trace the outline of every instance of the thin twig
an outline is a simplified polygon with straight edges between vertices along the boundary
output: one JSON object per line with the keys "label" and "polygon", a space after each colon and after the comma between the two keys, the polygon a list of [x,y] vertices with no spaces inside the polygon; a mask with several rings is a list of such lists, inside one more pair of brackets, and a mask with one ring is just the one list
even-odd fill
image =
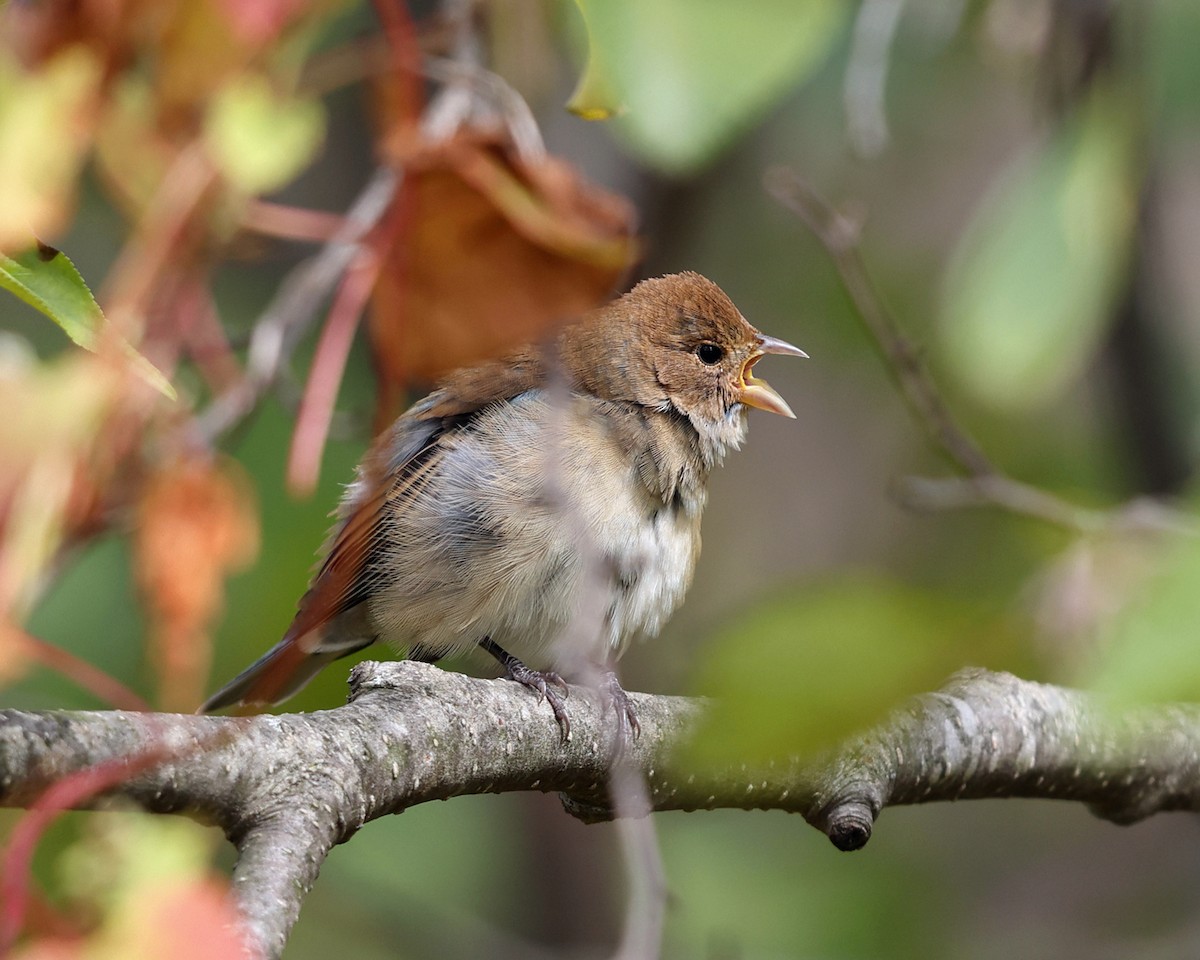
{"label": "thin twig", "polygon": [[86,660],[66,650],[32,635],[10,624],[0,625],[0,634],[7,645],[12,644],[24,655],[70,680],[108,705],[123,710],[141,712],[153,709],[146,701],[118,680]]}
{"label": "thin twig", "polygon": [[992,506],[1083,533],[1155,533],[1191,536],[1200,535],[1200,526],[1192,517],[1149,498],[1136,498],[1114,509],[1097,509],[1080,506],[1004,475],[995,475],[987,477],[949,478],[904,477],[895,486],[897,498],[908,507],[921,510],[941,510],[983,506]]}
{"label": "thin twig", "polygon": [[381,265],[393,239],[389,236],[378,247],[364,243],[342,278],[317,347],[296,418],[286,472],[289,491],[296,496],[309,496],[316,487],[320,465],[345,367],[359,319],[374,286]]}
{"label": "thin twig", "polygon": [[260,234],[294,240],[326,243],[333,239],[344,225],[342,215],[331,212],[309,209],[252,198],[247,204],[242,214],[240,224],[242,228]]}
{"label": "thin twig", "polygon": [[[532,164],[544,158],[547,150],[537,120],[525,99],[506,79],[476,60],[471,60],[452,49],[450,57],[427,53],[420,67],[420,76],[446,86],[426,112],[425,133],[433,139],[449,138],[470,116],[497,119],[508,134],[521,157]],[[301,87],[308,96],[322,96],[335,89],[382,75],[392,68],[387,43],[380,37],[367,37],[334,49],[314,60]],[[462,101],[442,106],[442,94],[449,93],[451,87],[460,88],[454,99],[468,95],[469,105]]]}
{"label": "thin twig", "polygon": [[999,472],[965,430],[957,423],[942,399],[915,347],[904,335],[875,292],[860,251],[860,225],[833,208],[793,171],[786,168],[775,168],[766,175],[766,188],[776,199],[799,216],[829,253],[859,315],[903,396],[936,445],[965,472],[973,477],[990,476]]}
{"label": "thin twig", "polygon": [[967,475],[959,478],[906,478],[900,485],[900,497],[909,506],[926,509],[943,509],[983,505],[997,507],[1084,534],[1104,531],[1200,534],[1200,525],[1191,516],[1156,503],[1151,510],[1144,499],[1106,510],[1083,507],[1047,491],[1009,477],[998,469],[951,413],[914,345],[906,338],[874,288],[860,250],[860,224],[836,210],[793,170],[780,167],[768,171],[764,186],[782,204],[798,216],[827,250],[858,314],[900,392],[933,444]]}
{"label": "thin twig", "polygon": [[100,298],[110,318],[125,330],[140,330],[145,321],[145,313],[164,274],[181,259],[180,248],[187,243],[187,227],[203,210],[202,201],[217,179],[218,173],[200,141],[196,139],[178,152],[138,221],[137,228],[118,256],[104,283]]}
{"label": "thin twig", "polygon": [[196,421],[202,436],[212,443],[225,434],[251,412],[262,395],[274,382],[298,342],[314,321],[322,304],[357,253],[364,237],[379,221],[389,207],[399,184],[399,174],[393,169],[380,166],[347,213],[343,226],[318,254],[294,268],[280,285],[275,296],[255,324],[250,342],[246,374],[239,383],[215,399]]}
{"label": "thin twig", "polygon": [[846,113],[848,134],[856,150],[861,156],[870,157],[878,155],[888,144],[890,136],[885,107],[885,97],[891,51],[905,0],[865,0],[859,8],[854,24],[852,44],[844,79],[843,100]]}
{"label": "thin twig", "polygon": [[637,771],[628,771],[628,777],[636,780],[640,793],[646,797],[644,815],[632,817],[624,809],[617,807],[617,830],[629,883],[625,916],[620,941],[612,960],[649,960],[660,956],[668,895],[667,880],[654,818],[647,815],[651,811],[646,784]]}

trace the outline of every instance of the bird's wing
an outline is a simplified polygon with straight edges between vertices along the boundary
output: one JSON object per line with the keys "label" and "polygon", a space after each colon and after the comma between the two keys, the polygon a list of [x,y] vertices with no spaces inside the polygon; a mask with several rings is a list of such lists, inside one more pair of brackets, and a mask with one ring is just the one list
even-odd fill
{"label": "bird's wing", "polygon": [[279,702],[297,691],[327,663],[371,644],[376,638],[361,605],[371,595],[377,571],[374,559],[387,534],[388,517],[413,498],[436,473],[445,452],[444,438],[468,426],[485,407],[517,396],[543,383],[543,366],[537,354],[530,352],[458,372],[410,409],[376,440],[338,512],[340,519],[329,540],[326,555],[283,638],[271,650],[211,697],[201,709],[205,713],[237,703]]}
{"label": "bird's wing", "polygon": [[363,466],[359,480],[339,510],[342,520],[333,532],[326,557],[301,603],[286,637],[300,638],[365,600],[372,591],[375,566],[372,561],[386,534],[388,516],[409,502],[436,473],[445,451],[444,438],[469,425],[482,410],[492,404],[509,400],[541,384],[545,365],[537,352],[529,351],[460,371],[442,382],[438,389],[416,404],[376,441]]}
{"label": "bird's wing", "polygon": [[398,471],[394,485],[382,484],[380,444],[367,456],[359,476],[338,511],[342,519],[333,529],[325,558],[298,606],[297,613],[285,634],[275,646],[210,697],[200,709],[205,714],[234,704],[278,703],[300,690],[327,663],[371,644],[376,639],[362,603],[369,596],[373,555],[381,543],[381,524],[390,496],[401,495],[433,467],[438,457],[438,439],[444,435],[448,425],[440,420],[420,420],[404,415],[387,434],[397,443]]}

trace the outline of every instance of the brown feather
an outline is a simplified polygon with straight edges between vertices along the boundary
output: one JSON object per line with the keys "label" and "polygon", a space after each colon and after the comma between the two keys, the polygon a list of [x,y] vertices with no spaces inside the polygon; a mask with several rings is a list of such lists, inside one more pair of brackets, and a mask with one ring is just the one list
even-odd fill
{"label": "brown feather", "polygon": [[[465,634],[477,623],[506,624],[515,641],[526,634],[510,627],[516,621],[548,636],[577,595],[560,587],[581,549],[570,522],[546,525],[554,501],[588,507],[593,534],[603,538],[621,585],[614,600],[639,629],[654,632],[682,596],[699,550],[699,522],[708,472],[744,435],[748,372],[766,343],[716,284],[692,272],[643,281],[626,295],[563,329],[555,340],[453,373],[376,439],[342,505],[324,560],[281,642],[212,698],[205,708],[290,695],[327,662],[382,637],[421,649],[434,630],[441,639],[427,651],[435,656],[483,638]],[[570,488],[547,496],[540,419],[552,397],[524,395],[557,381],[574,395],[564,407],[559,439],[574,444],[555,477]],[[609,640],[616,656],[631,636],[620,631]],[[470,457],[482,458],[478,476]]]}

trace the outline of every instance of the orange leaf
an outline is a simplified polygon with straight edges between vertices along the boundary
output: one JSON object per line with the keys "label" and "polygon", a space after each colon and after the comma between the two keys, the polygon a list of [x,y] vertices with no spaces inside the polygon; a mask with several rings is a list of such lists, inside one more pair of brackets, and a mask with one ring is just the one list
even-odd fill
{"label": "orange leaf", "polygon": [[171,884],[141,893],[136,907],[136,926],[129,930],[124,955],[146,960],[169,957],[175,960],[246,960],[246,947],[240,934],[240,920],[223,886],[213,880],[202,879]]}
{"label": "orange leaf", "polygon": [[207,628],[222,606],[224,579],[229,572],[250,563],[258,549],[258,522],[249,483],[232,461],[195,458],[176,461],[161,468],[147,483],[139,507],[139,522],[135,537],[136,574],[152,618],[152,648],[164,706],[174,709],[193,709],[199,700],[208,669],[211,641]]}

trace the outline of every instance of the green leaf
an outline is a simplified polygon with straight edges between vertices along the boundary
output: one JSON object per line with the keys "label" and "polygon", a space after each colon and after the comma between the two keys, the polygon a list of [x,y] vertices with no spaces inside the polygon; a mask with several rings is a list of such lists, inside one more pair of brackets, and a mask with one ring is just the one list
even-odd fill
{"label": "green leaf", "polygon": [[92,351],[97,350],[103,338],[110,337],[127,356],[140,376],[167,397],[175,399],[176,393],[163,374],[127,342],[108,329],[106,318],[83,278],[67,256],[54,248],[41,244],[13,258],[0,253],[0,287],[9,291],[56,322],[77,345]]}
{"label": "green leaf", "polygon": [[1157,136],[1162,137],[1164,132],[1177,134],[1188,140],[1194,137],[1200,121],[1200,99],[1195,95],[1200,86],[1200,59],[1195,56],[1195,37],[1200,34],[1200,5],[1193,0],[1160,0],[1147,8],[1146,71],[1148,80],[1147,84],[1159,129]]}
{"label": "green leaf", "polygon": [[760,119],[769,107],[811,75],[821,65],[841,31],[849,9],[845,0],[674,0],[577,0],[586,27],[589,47],[587,65],[569,108],[589,120],[620,114],[619,129],[639,156],[669,173],[684,173],[698,168]]}
{"label": "green leaf", "polygon": [[946,280],[941,331],[946,359],[963,384],[982,401],[1001,409],[1020,410],[1040,406],[1059,394],[1078,377],[1102,337],[1125,269],[1136,202],[1129,118],[1114,96],[1099,89],[1083,111],[1017,164],[1010,177],[984,201],[959,248]]}
{"label": "green leaf", "polygon": [[811,585],[765,603],[711,640],[695,692],[713,696],[713,708],[691,746],[705,762],[756,762],[819,750],[882,719],[904,697],[938,688],[954,670],[995,658],[996,640],[1008,642],[1005,632],[963,604],[886,579],[864,576]]}
{"label": "green leaf", "polygon": [[1115,618],[1101,637],[1102,662],[1089,685],[1121,705],[1144,702],[1200,701],[1200,650],[1195,627],[1200,621],[1200,539],[1184,536],[1166,545],[1157,571]]}
{"label": "green leaf", "polygon": [[206,121],[205,136],[214,158],[227,178],[248,194],[255,195],[272,191],[284,186],[309,164],[324,136],[325,116],[319,101],[279,96],[265,77],[248,75],[223,86],[214,101]]}

